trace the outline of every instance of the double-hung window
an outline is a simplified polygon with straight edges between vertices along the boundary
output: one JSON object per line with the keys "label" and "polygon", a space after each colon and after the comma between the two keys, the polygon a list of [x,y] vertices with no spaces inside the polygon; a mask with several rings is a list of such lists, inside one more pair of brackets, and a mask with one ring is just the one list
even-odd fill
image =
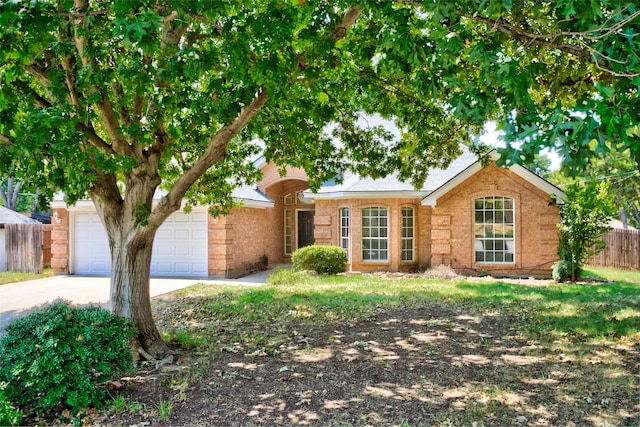
{"label": "double-hung window", "polygon": [[403,207],[401,210],[401,261],[407,262],[414,261],[414,209],[410,207]]}
{"label": "double-hung window", "polygon": [[474,242],[475,262],[480,263],[515,263],[514,226],[514,202],[512,198],[497,196],[490,196],[475,200]]}
{"label": "double-hung window", "polygon": [[340,247],[346,251],[349,256],[350,249],[350,212],[348,207],[344,207],[339,210],[340,214]]}
{"label": "double-hung window", "polygon": [[292,217],[292,209],[284,209],[284,251],[285,255],[290,255],[292,252],[293,230]]}
{"label": "double-hung window", "polygon": [[363,261],[388,261],[388,209],[381,207],[362,208],[362,257]]}

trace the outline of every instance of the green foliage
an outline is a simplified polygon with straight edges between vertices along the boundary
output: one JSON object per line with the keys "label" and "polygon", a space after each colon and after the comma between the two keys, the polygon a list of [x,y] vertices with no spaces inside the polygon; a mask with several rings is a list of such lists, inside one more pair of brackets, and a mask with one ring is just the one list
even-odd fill
{"label": "green foliage", "polygon": [[6,382],[6,398],[23,410],[33,410],[41,414],[59,405],[63,405],[75,411],[91,406],[102,407],[107,392],[99,385],[132,368],[132,358],[129,341],[135,334],[128,321],[99,307],[75,308],[64,302],[56,302],[15,321],[6,328],[6,334],[0,341],[0,381]]}
{"label": "green foliage", "polygon": [[0,381],[0,426],[16,426],[21,425],[22,419],[24,418],[24,414],[15,408],[13,404],[5,398],[5,394],[4,390],[6,386],[6,383]]}
{"label": "green foliage", "polygon": [[[562,283],[572,278],[572,266],[571,262],[564,260],[560,260],[553,264],[552,269],[552,277],[556,283]],[[581,268],[574,269],[577,277],[581,274]]]}
{"label": "green foliage", "polygon": [[[326,179],[350,170],[377,178],[398,171],[400,178],[422,185],[430,167],[446,167],[460,152],[460,144],[470,144],[487,119],[497,120],[508,144],[501,160],[506,164],[528,162],[545,147],[557,148],[568,166],[582,169],[593,155],[628,150],[635,165],[640,161],[640,132],[637,122],[640,80],[638,23],[640,18],[635,6],[621,0],[590,3],[591,7],[576,7],[573,0],[395,2],[365,1],[359,3],[263,0],[191,3],[180,0],[165,0],[159,8],[154,2],[132,1],[69,2],[45,1],[0,1],[0,168],[42,190],[45,199],[61,189],[70,203],[91,195],[113,240],[137,219],[136,234],[150,236],[180,204],[212,206],[213,212],[225,212],[233,206],[232,189],[259,179],[252,160],[260,150],[268,161],[305,169],[312,190]],[[363,119],[363,112],[394,119],[402,130],[399,137]],[[148,271],[133,280],[133,288],[148,286]],[[122,248],[124,264],[134,265],[135,255]],[[136,301],[131,311],[151,309]],[[158,203],[152,203],[154,194],[164,194]]]}
{"label": "green foliage", "polygon": [[606,182],[592,183],[582,188],[576,185],[570,186],[566,192],[567,198],[560,208],[561,217],[559,243],[558,251],[560,260],[554,267],[554,280],[556,276],[561,281],[568,278],[575,282],[579,276],[581,269],[588,258],[604,249],[604,242],[601,238],[603,233],[610,229],[609,223],[616,210],[613,197]]}
{"label": "green foliage", "polygon": [[295,250],[291,257],[294,270],[313,270],[320,274],[335,274],[346,271],[346,267],[348,260],[347,252],[340,247],[327,245],[312,245]]}

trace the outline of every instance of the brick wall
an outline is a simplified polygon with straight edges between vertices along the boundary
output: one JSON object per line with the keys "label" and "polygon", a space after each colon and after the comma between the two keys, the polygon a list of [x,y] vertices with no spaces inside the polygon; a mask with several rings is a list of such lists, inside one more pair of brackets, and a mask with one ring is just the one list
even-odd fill
{"label": "brick wall", "polygon": [[53,210],[51,237],[51,266],[55,274],[69,274],[69,241],[70,237],[69,226],[69,210],[59,208]]}
{"label": "brick wall", "polygon": [[53,229],[53,225],[49,224],[43,224],[42,229],[42,244],[43,266],[45,269],[51,267],[51,233]]}
{"label": "brick wall", "polygon": [[[263,179],[260,184],[261,190],[274,201],[274,207],[263,209],[244,207],[233,209],[226,217],[214,218],[209,219],[208,234],[209,242],[208,269],[211,276],[237,277],[265,267],[290,262],[290,257],[284,254],[284,209],[292,209],[293,249],[295,250],[296,217],[295,212],[300,209],[314,209],[313,205],[304,205],[295,200],[295,192],[307,189],[306,181],[286,179],[280,179],[276,169],[267,164],[265,177],[271,180],[271,184],[265,187]],[[292,194],[292,205],[284,206],[284,196],[288,194]]]}
{"label": "brick wall", "polygon": [[[262,178],[257,186],[260,191],[267,193],[267,189],[280,182],[289,181],[293,180],[307,183],[308,179],[307,176],[303,169],[286,166],[286,175],[281,177],[278,167],[273,163],[269,163],[261,169],[262,173]],[[305,183],[303,190],[308,187]]]}
{"label": "brick wall", "polygon": [[218,219],[211,218],[209,222],[209,275],[235,277],[266,268],[269,258],[270,220],[270,209],[261,209],[242,207],[233,210],[228,216]]}
{"label": "brick wall", "polygon": [[[492,165],[476,173],[438,200],[433,210],[431,222],[432,256],[431,265],[448,265],[458,270],[477,273],[484,272],[500,274],[549,275],[552,263],[557,259],[557,250],[558,238],[556,225],[559,221],[559,212],[557,206],[550,204],[550,196],[509,170]],[[505,196],[514,199],[515,215],[515,264],[496,264],[476,263],[474,252],[474,200],[486,196]]]}

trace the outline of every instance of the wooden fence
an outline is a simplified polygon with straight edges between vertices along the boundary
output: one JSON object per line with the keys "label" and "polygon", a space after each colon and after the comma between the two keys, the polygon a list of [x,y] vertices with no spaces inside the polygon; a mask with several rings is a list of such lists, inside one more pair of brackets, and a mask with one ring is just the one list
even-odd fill
{"label": "wooden fence", "polygon": [[42,273],[43,268],[42,249],[42,224],[38,223],[25,223],[23,224],[5,224],[6,267],[8,271],[17,271],[35,273]]}
{"label": "wooden fence", "polygon": [[604,234],[603,239],[606,243],[605,249],[597,255],[590,258],[587,262],[588,265],[595,267],[606,267],[620,269],[631,269],[640,270],[640,230],[618,229],[614,229]]}

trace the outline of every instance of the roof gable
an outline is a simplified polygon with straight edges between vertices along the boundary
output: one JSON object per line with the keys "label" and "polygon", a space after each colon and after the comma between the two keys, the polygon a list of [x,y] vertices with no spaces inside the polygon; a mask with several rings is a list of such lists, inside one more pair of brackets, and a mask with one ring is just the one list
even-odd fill
{"label": "roof gable", "polygon": [[[424,198],[421,204],[424,206],[436,206],[439,198],[443,196],[476,173],[484,168],[478,159],[476,161],[426,196]],[[565,193],[553,184],[524,167],[520,165],[516,164],[508,168],[508,169],[549,195],[555,195],[557,201],[563,201],[566,197]],[[494,162],[500,157],[496,150],[492,150],[489,154]]]}

